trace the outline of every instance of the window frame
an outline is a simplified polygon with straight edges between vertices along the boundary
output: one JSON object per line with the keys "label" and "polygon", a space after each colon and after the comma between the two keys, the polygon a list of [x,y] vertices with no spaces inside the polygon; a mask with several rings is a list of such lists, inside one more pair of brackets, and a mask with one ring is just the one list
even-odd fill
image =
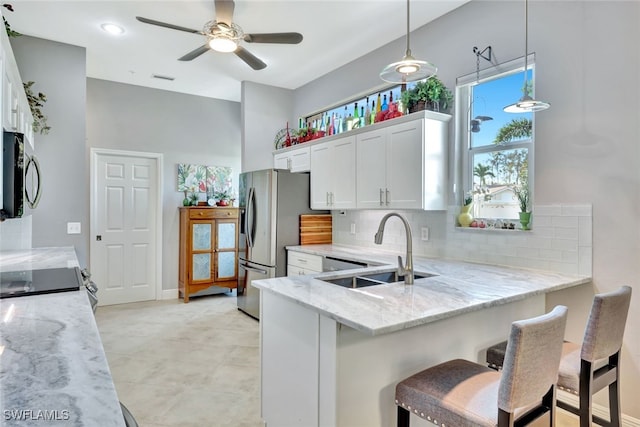
{"label": "window frame", "polygon": [[[456,145],[459,149],[458,164],[460,168],[458,175],[459,188],[454,187],[454,192],[462,205],[467,194],[473,189],[474,181],[473,169],[475,165],[473,161],[475,155],[494,152],[528,148],[527,184],[530,190],[531,202],[533,207],[535,159],[535,113],[531,114],[532,127],[530,138],[507,143],[500,145],[487,145],[475,148],[471,146],[471,134],[470,123],[472,114],[471,103],[472,87],[488,81],[524,72],[525,58],[521,57],[516,59],[459,77],[456,80]],[[532,73],[529,81],[534,82],[533,89],[535,91],[535,53],[527,55],[527,68]],[[502,219],[517,220],[517,218],[491,217],[485,217],[482,219]],[[514,92],[514,102],[522,96],[521,92]]]}

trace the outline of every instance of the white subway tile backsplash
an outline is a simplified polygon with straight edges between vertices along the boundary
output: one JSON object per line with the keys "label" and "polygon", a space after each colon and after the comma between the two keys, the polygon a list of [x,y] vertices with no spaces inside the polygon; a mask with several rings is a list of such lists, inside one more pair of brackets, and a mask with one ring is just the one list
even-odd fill
{"label": "white subway tile backsplash", "polygon": [[593,223],[592,217],[581,217],[579,221],[579,247],[592,247],[592,231],[593,227],[592,223]]}
{"label": "white subway tile backsplash", "polygon": [[562,205],[561,214],[563,216],[571,216],[588,217],[592,217],[592,205]]}
{"label": "white subway tile backsplash", "polygon": [[533,211],[536,218],[546,216],[560,216],[562,212],[562,208],[561,205],[535,205]]}
{"label": "white subway tile backsplash", "polygon": [[566,251],[578,251],[578,242],[577,240],[567,239],[553,239],[552,242],[552,249],[556,249]]}
{"label": "white subway tile backsplash", "polygon": [[553,261],[561,260],[562,258],[562,251],[558,250],[548,249],[540,249],[539,255],[541,259]]}
{"label": "white subway tile backsplash", "polygon": [[557,217],[552,217],[552,226],[556,227],[560,227],[577,228],[579,225],[579,217],[573,216],[559,216]]}
{"label": "white subway tile backsplash", "polygon": [[579,238],[579,228],[573,227],[556,227],[554,230],[555,237],[559,239],[573,239],[578,240]]}
{"label": "white subway tile backsplash", "polygon": [[[590,205],[572,205],[554,204],[534,206],[534,222],[532,231],[465,229],[455,227],[459,206],[451,206],[447,212],[398,211],[411,223],[414,253],[420,256],[434,256],[554,271],[571,274],[592,275],[592,210]],[[373,244],[373,238],[381,218],[390,211],[348,211],[345,216],[334,214],[334,242],[367,248],[373,247],[403,254],[406,247],[405,231],[400,220],[390,218],[385,229],[384,243],[380,246]],[[430,241],[424,241],[420,239],[421,227],[430,227]],[[353,236],[350,232],[350,223],[356,223],[357,233]]]}

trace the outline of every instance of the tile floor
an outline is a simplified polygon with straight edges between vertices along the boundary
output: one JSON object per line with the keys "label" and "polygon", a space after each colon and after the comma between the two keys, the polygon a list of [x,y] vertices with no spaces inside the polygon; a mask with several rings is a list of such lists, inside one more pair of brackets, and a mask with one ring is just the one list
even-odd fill
{"label": "tile floor", "polygon": [[141,427],[227,427],[262,427],[259,404],[259,339],[258,322],[238,311],[234,294],[221,294],[193,299],[186,305],[180,300],[158,301],[98,307],[96,314],[96,320],[119,398],[133,414]]}
{"label": "tile floor", "polygon": [[[259,333],[258,322],[238,311],[234,294],[221,294],[191,299],[187,305],[180,300],[156,301],[99,307],[96,313],[96,319],[119,398],[134,415],[141,427],[263,427],[259,414]],[[569,427],[578,426],[577,420],[559,409],[557,427]],[[534,425],[540,427],[546,425],[543,419]]]}

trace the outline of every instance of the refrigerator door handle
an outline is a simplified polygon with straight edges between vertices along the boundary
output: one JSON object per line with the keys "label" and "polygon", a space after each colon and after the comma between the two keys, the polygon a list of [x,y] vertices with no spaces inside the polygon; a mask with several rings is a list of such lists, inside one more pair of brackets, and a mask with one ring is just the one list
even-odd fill
{"label": "refrigerator door handle", "polygon": [[250,187],[249,192],[247,203],[245,219],[245,227],[247,238],[247,242],[249,247],[253,247],[254,243],[255,213],[254,214],[255,206],[255,187]]}
{"label": "refrigerator door handle", "polygon": [[253,267],[251,267],[246,264],[241,264],[240,267],[246,270],[258,273],[263,275],[267,275],[269,273],[265,270],[260,269]]}

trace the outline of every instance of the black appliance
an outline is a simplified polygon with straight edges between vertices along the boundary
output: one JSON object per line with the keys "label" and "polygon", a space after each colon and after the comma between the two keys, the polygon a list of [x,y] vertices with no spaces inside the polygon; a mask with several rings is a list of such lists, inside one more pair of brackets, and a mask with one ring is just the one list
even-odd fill
{"label": "black appliance", "polygon": [[53,293],[79,290],[84,283],[80,269],[76,267],[70,268],[51,268],[47,269],[0,272],[0,298],[8,298],[32,295]]}
{"label": "black appliance", "polygon": [[24,135],[20,133],[8,132],[4,132],[3,135],[3,199],[2,214],[3,218],[15,218],[22,217],[23,213],[24,189],[24,158]]}

